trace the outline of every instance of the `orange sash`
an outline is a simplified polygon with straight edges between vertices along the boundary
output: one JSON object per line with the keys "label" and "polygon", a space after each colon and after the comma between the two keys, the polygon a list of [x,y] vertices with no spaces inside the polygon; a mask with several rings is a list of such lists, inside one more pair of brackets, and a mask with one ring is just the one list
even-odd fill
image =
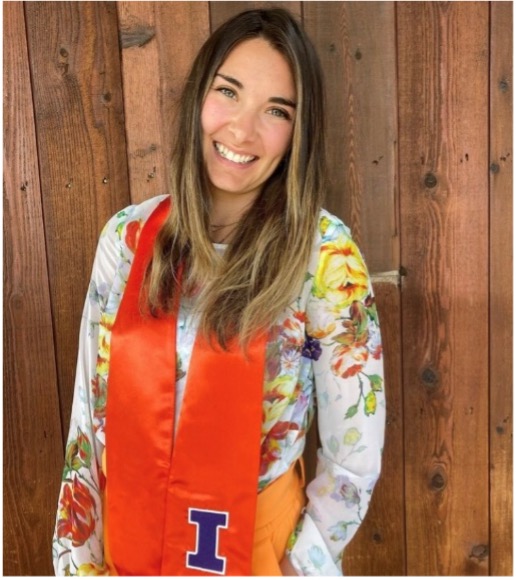
{"label": "orange sash", "polygon": [[233,340],[228,352],[212,348],[199,334],[194,344],[178,428],[174,439],[177,313],[156,318],[141,313],[139,298],[146,266],[151,258],[156,235],[169,212],[170,204],[168,198],[156,208],[143,227],[127,284],[112,331],[106,419],[107,507],[110,556],[119,575],[250,575],[258,482],[266,335],[261,334],[251,342],[247,360]]}

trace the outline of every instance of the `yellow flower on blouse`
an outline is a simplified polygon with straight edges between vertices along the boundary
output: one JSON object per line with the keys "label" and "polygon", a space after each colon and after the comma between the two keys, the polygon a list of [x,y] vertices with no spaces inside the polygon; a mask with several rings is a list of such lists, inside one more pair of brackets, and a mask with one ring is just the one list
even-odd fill
{"label": "yellow flower on blouse", "polygon": [[313,293],[316,297],[323,299],[330,303],[337,312],[351,305],[353,301],[362,299],[368,294],[368,272],[363,260],[355,243],[348,236],[341,236],[334,241],[328,242],[321,246],[320,261],[314,278]]}
{"label": "yellow flower on blouse", "polygon": [[324,236],[324,235],[327,231],[329,226],[332,225],[332,221],[326,216],[324,216],[320,218],[319,225],[319,229],[320,233]]}
{"label": "yellow flower on blouse", "polygon": [[92,576],[105,575],[109,575],[109,571],[106,567],[101,567],[93,563],[85,563],[78,566],[76,574],[79,576]]}
{"label": "yellow flower on blouse", "polygon": [[115,315],[104,312],[101,317],[99,327],[99,335],[98,348],[97,365],[96,370],[98,374],[103,376],[107,373],[109,365],[110,341],[111,330],[115,319]]}

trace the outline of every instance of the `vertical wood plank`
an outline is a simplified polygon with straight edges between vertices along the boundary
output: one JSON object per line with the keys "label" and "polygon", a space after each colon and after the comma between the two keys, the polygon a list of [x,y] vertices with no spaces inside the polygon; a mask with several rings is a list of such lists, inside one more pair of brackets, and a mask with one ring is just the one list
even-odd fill
{"label": "vertical wood plank", "polygon": [[128,186],[116,13],[114,3],[98,2],[29,2],[25,4],[31,73],[33,81],[39,158],[56,348],[63,430],[67,435],[73,391],[80,319],[98,237],[103,226],[109,217],[129,203]]}
{"label": "vertical wood plank", "polygon": [[[160,2],[156,4],[157,34],[158,51],[160,56],[160,97],[161,124],[163,128],[163,147],[165,163],[165,174],[168,184],[168,161],[170,157],[174,137],[178,102],[185,82],[196,55],[209,35],[209,2]],[[175,30],[176,34],[170,34],[169,30]]]}
{"label": "vertical wood plank", "polygon": [[123,94],[124,101],[126,137],[131,199],[132,203],[138,203],[146,199],[166,192],[165,161],[163,147],[163,138],[159,102],[160,79],[159,74],[159,59],[156,35],[155,2],[134,2],[117,2],[120,40],[122,52]]}
{"label": "vertical wood plank", "polygon": [[398,2],[399,101],[402,264],[407,270],[402,294],[407,538],[407,573],[411,575],[486,575],[488,571],[489,500],[488,461],[488,215],[487,148],[488,112],[489,4],[481,2],[464,3]]}
{"label": "vertical wood plank", "polygon": [[168,192],[168,164],[170,157],[175,112],[184,81],[194,58],[209,32],[209,10],[207,2],[127,2],[117,2],[122,50],[124,97],[131,194],[132,201],[137,203],[156,195]]}
{"label": "vertical wood plank", "polygon": [[229,1],[224,0],[220,1],[210,1],[210,9],[211,31],[213,31],[221,25],[222,23],[241,12],[248,10],[259,9],[283,8],[289,11],[301,21],[301,3],[294,1]]}
{"label": "vertical wood plank", "polygon": [[57,497],[63,455],[49,291],[45,252],[45,239],[42,221],[41,195],[23,6],[20,1],[4,5],[4,41],[3,64],[4,100],[4,317],[3,458],[4,477],[3,484],[4,528],[3,572],[7,575],[53,574],[51,562],[51,540],[57,505]]}
{"label": "vertical wood plank", "polygon": [[512,296],[513,285],[512,276],[513,156],[512,136],[510,131],[513,121],[512,104],[513,100],[512,19],[513,6],[511,2],[491,2],[490,7],[491,15],[490,126],[490,277],[490,520],[490,549],[491,575],[513,575],[513,488],[512,463],[513,405],[512,380],[513,375],[512,332],[513,313]]}
{"label": "vertical wood plank", "polygon": [[317,48],[325,74],[328,118],[328,159],[330,186],[326,198],[326,207],[345,221],[351,228],[372,272],[392,271],[399,269],[399,240],[397,220],[398,205],[397,178],[397,104],[396,51],[394,7],[393,2],[304,2],[303,6],[305,27]]}

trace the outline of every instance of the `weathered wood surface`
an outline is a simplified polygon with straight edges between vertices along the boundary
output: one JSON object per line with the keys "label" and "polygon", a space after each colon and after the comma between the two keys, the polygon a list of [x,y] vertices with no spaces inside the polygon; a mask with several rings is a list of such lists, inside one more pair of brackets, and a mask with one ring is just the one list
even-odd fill
{"label": "weathered wood surface", "polygon": [[512,23],[512,2],[491,2],[490,135],[490,255],[489,268],[490,290],[490,506],[490,574],[495,575],[513,575],[513,525],[512,521],[513,505],[512,491],[513,487],[513,442],[513,394],[512,390],[513,368],[512,337],[513,303],[513,282],[512,278],[513,264],[512,238],[513,224],[513,146],[508,127],[512,127],[513,120],[512,107],[513,100]]}
{"label": "weathered wood surface", "polygon": [[25,6],[31,71],[33,82],[41,182],[57,363],[62,414],[63,436],[67,435],[76,365],[78,330],[98,237],[107,219],[129,203],[129,189],[125,152],[124,123],[116,11],[113,3],[97,2],[26,2]]}
{"label": "weathered wood surface", "polygon": [[209,7],[207,2],[118,2],[119,25],[122,50],[125,121],[131,197],[134,204],[154,196],[168,192],[169,165],[174,131],[174,124],[179,96],[194,58],[209,33]]}
{"label": "weathered wood surface", "polygon": [[326,199],[326,208],[345,220],[366,257],[369,269],[373,272],[393,271],[399,269],[399,240],[397,220],[397,141],[396,52],[394,6],[393,2],[303,2],[303,11],[305,28],[316,46],[325,75],[327,100],[328,130],[328,163],[330,186]]}
{"label": "weathered wood surface", "polygon": [[63,465],[63,452],[49,291],[38,162],[23,7],[19,1],[4,5],[4,38],[3,65],[4,99],[4,284],[3,304],[4,310],[3,455],[3,542],[3,573],[8,575],[52,574],[50,539],[55,519],[58,487]]}
{"label": "weathered wood surface", "polygon": [[401,2],[397,4],[400,150],[401,262],[406,271],[402,295],[402,309],[405,452],[405,493],[408,575],[484,575],[488,573],[489,513],[488,418],[489,287],[488,276],[488,221],[489,209],[487,173],[488,118],[489,10],[488,3],[465,3]]}

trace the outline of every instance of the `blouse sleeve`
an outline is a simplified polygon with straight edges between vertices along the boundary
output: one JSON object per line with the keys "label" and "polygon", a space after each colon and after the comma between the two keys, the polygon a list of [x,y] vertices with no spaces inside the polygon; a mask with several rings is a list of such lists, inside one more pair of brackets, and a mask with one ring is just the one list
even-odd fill
{"label": "blouse sleeve", "polygon": [[307,487],[308,505],[291,539],[288,554],[293,565],[300,575],[342,576],[342,558],[344,549],[356,532],[367,511],[373,488],[379,476],[384,437],[385,405],[381,339],[375,301],[369,276],[360,252],[342,223],[323,218],[321,222],[322,241],[318,263],[312,282],[311,294],[307,306],[307,338],[303,355],[312,357],[317,401],[319,431],[322,448],[318,450],[316,477]]}
{"label": "blouse sleeve", "polygon": [[70,427],[65,454],[65,463],[59,497],[56,523],[53,540],[53,562],[56,575],[104,575],[108,573],[104,563],[103,551],[102,498],[104,479],[101,468],[101,459],[104,446],[104,423],[106,394],[105,383],[99,370],[102,366],[102,326],[109,323],[109,315],[106,308],[120,257],[120,224],[126,211],[116,215],[108,222],[101,235],[97,249],[87,297],[84,306],[80,328],[78,356]]}

